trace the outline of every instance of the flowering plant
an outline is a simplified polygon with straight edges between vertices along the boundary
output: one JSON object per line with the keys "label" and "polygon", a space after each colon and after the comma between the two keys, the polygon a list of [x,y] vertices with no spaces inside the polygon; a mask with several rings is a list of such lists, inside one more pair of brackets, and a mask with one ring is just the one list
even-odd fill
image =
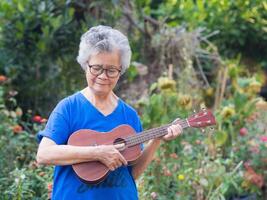
{"label": "flowering plant", "polygon": [[[23,113],[22,109],[17,105],[15,97],[18,93],[16,91],[8,89],[8,78],[0,75],[0,134],[1,138],[0,141],[0,155],[1,159],[0,164],[0,179],[1,183],[0,185],[1,197],[4,199],[31,199],[36,198],[47,199],[48,193],[46,186],[47,183],[51,181],[52,177],[52,168],[48,167],[38,166],[35,160],[35,154],[38,144],[35,135],[37,131],[43,128],[45,122],[44,118],[34,116],[32,121],[32,115],[31,110],[24,114],[25,119],[22,119]],[[39,118],[44,121],[35,121]]]}

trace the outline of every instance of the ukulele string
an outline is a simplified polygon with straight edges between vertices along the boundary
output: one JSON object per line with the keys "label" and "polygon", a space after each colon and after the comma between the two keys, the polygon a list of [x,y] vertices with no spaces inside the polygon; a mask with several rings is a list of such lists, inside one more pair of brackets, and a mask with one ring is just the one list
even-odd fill
{"label": "ukulele string", "polygon": [[[134,138],[138,138],[137,139],[148,136],[149,135],[157,135],[157,132],[161,131],[163,128],[164,132],[166,132],[166,128],[170,126],[171,125],[173,125],[171,124],[173,123],[169,124],[156,128],[149,130],[145,131],[142,133],[137,135],[131,136],[129,138],[130,140]],[[178,123],[184,128],[187,127],[187,122],[179,120],[182,122]],[[163,132],[160,132],[159,136],[161,136],[161,133]]]}
{"label": "ukulele string", "polygon": [[[157,132],[161,131],[163,128],[165,133],[167,127],[171,125],[172,124],[168,124],[160,127],[145,131],[140,134],[132,136],[130,136],[127,138],[128,140],[139,139],[147,136],[151,134],[153,135],[157,135]],[[187,122],[185,121],[180,120],[180,123],[179,123],[183,128],[186,127],[187,127]],[[159,136],[160,136],[162,132],[160,132]]]}
{"label": "ukulele string", "polygon": [[[144,131],[140,134],[132,136],[130,136],[126,138],[126,142],[128,146],[134,146],[134,145],[142,143],[148,140],[162,136],[166,134],[167,130],[168,127],[174,123],[172,123],[159,127]],[[175,123],[178,123],[184,128],[188,127],[188,124],[186,120],[179,120]]]}
{"label": "ukulele string", "polygon": [[[145,135],[150,133],[151,132],[156,132],[163,128],[167,127],[172,125],[174,123],[169,123],[171,124],[164,125],[160,127],[155,128],[148,130],[144,131],[141,133],[137,135],[129,136],[127,139],[135,138],[141,135],[145,134]],[[187,122],[184,120],[178,120],[181,122],[179,123],[183,128],[187,127]]]}

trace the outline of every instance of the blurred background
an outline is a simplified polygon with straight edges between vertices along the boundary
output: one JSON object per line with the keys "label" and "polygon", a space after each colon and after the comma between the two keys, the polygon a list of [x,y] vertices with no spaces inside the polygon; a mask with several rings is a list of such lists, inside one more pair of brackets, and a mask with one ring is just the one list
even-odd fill
{"label": "blurred background", "polygon": [[140,199],[182,199],[217,199],[267,199],[266,183],[267,179],[267,111],[267,2],[259,0],[187,0],[132,0],[100,0],[96,1],[84,0],[1,0],[0,5],[0,155],[0,193],[2,199],[48,199],[52,189],[52,167],[37,166],[35,159],[37,148],[36,133],[43,128],[49,115],[59,100],[86,87],[85,74],[76,61],[81,35],[91,27],[100,24],[111,26],[123,32],[129,39],[133,54],[130,68],[121,78],[116,89],[118,95],[137,109],[142,120],[145,129],[159,126],[172,121],[177,117],[184,118],[205,107],[212,109],[216,116],[217,125],[213,131],[208,129],[204,132],[196,129],[185,130],[185,135],[169,143],[163,143],[145,174],[137,182]]}

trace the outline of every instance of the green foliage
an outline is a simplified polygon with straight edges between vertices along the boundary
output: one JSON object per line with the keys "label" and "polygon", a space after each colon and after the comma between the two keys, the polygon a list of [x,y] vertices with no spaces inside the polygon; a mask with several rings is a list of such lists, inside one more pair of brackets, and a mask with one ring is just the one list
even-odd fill
{"label": "green foliage", "polygon": [[5,102],[12,100],[13,103],[15,98],[6,96],[7,90],[5,85],[0,85],[0,118],[1,122],[0,127],[0,182],[1,199],[14,199],[18,200],[23,199],[47,199],[48,192],[46,187],[48,182],[52,180],[52,168],[45,167],[41,167],[36,164],[35,158],[37,146],[37,141],[34,133],[43,128],[43,124],[32,124],[31,119],[27,122],[21,120],[22,113],[21,109],[14,103],[13,107],[17,107],[16,110],[11,110],[6,107]]}
{"label": "green foliage", "polygon": [[131,82],[136,78],[138,74],[137,70],[135,66],[131,66],[127,69],[127,73],[126,71],[128,81]]}
{"label": "green foliage", "polygon": [[1,195],[2,199],[14,199],[18,200],[27,199],[48,199],[48,193],[47,184],[50,179],[51,181],[52,168],[38,167],[39,168],[33,167],[29,168],[23,168],[19,169],[17,168],[12,171],[8,172],[10,173],[4,177],[0,179],[3,184],[1,185],[0,190],[4,191]]}
{"label": "green foliage", "polygon": [[187,1],[153,1],[149,4],[145,4],[143,8],[144,12],[148,10],[147,15],[150,15],[159,20],[166,20],[166,23],[171,26],[176,26],[185,23],[191,28],[194,29],[198,27],[205,27],[209,31],[219,30],[219,34],[211,39],[213,41],[224,55],[235,56],[241,52],[247,56],[262,60],[264,60],[266,53],[267,36],[266,31],[267,5],[265,1],[257,0],[235,0],[237,1],[221,0],[206,1],[196,0],[197,1],[191,0]]}
{"label": "green foliage", "polygon": [[[240,129],[246,125],[246,119],[254,113],[256,108],[256,104],[259,99],[255,98],[255,95],[259,92],[260,84],[256,81],[254,77],[250,78],[242,77],[242,78],[238,76],[232,79],[233,85],[228,85],[227,89],[229,98],[223,100],[221,108],[217,112],[217,116],[218,130],[216,133],[215,142],[217,146],[223,147],[227,148],[225,150],[229,147],[231,150],[233,142],[236,140]],[[228,72],[231,73],[231,71]]]}
{"label": "green foliage", "polygon": [[[167,143],[163,143],[145,174],[138,182],[141,199],[225,199],[238,195],[256,193],[258,199],[262,198],[261,181],[266,181],[266,142],[262,137],[265,129],[259,128],[266,124],[266,113],[255,114],[256,97],[260,86],[258,77],[250,75],[239,63],[241,57],[246,56],[255,60],[260,60],[262,65],[266,64],[265,58],[267,46],[266,21],[267,5],[265,1],[241,0],[184,1],[176,0],[165,1],[157,0],[137,0],[129,3],[131,22],[125,26],[124,21],[129,18],[125,17],[120,10],[123,6],[120,1],[111,1],[103,0],[86,2],[82,0],[72,1],[52,0],[2,0],[0,6],[0,74],[8,75],[8,80],[4,85],[0,79],[0,191],[2,199],[47,199],[52,177],[52,168],[38,166],[35,161],[35,155],[37,148],[35,133],[42,128],[44,124],[31,121],[33,113],[48,114],[59,99],[81,88],[85,83],[83,72],[75,61],[77,55],[80,36],[91,26],[101,24],[115,25],[129,28],[128,34],[133,52],[133,61],[142,61],[150,67],[149,72],[156,76],[163,72],[156,67],[173,64],[174,59],[184,62],[181,68],[174,65],[174,80],[161,76],[157,82],[151,85],[148,98],[138,104],[145,129],[169,123],[178,117],[185,118],[207,97],[213,99],[214,89],[218,83],[212,82],[211,87],[203,92],[193,68],[195,63],[190,54],[191,50],[177,57],[179,48],[167,40],[157,40],[161,35],[160,28],[165,27],[173,27],[166,36],[176,33],[180,25],[186,25],[189,31],[202,27],[208,35],[203,40],[207,45],[209,37],[216,44],[223,55],[232,57],[239,56],[238,62],[234,61],[226,62],[229,69],[229,83],[226,88],[226,94],[221,106],[216,112],[218,127],[213,135],[209,131],[206,135],[195,129],[186,130],[185,135]],[[202,63],[207,69],[209,81],[212,81],[211,69],[215,68],[217,60],[210,58],[210,62]],[[127,76],[128,82],[133,82],[138,75],[136,68],[130,67]],[[159,52],[168,58],[168,62],[156,63]],[[217,54],[217,47],[209,44],[203,56],[213,47]],[[159,25],[150,24],[149,17],[158,20]],[[187,40],[176,44],[196,42],[189,36]],[[210,35],[208,33],[219,30],[219,35]],[[194,46],[199,50],[203,44]],[[160,45],[166,49],[160,52]],[[7,84],[12,80],[12,85]]]}
{"label": "green foliage", "polygon": [[[80,37],[90,26],[101,23],[106,24],[113,25],[113,21],[119,16],[118,10],[112,7],[117,3],[103,0],[86,4],[81,1],[70,1],[66,2],[61,0],[41,0],[33,1],[29,0],[17,1],[16,0],[10,1],[5,0],[0,2],[0,13],[1,17],[0,22],[3,25],[0,30],[0,72],[5,74],[12,79],[13,84],[19,92],[18,98],[23,110],[31,109],[38,113],[47,115],[51,110],[59,99],[73,92],[78,88],[85,84],[84,74],[81,68],[75,60],[78,53],[78,48]],[[91,14],[87,12],[90,10]]]}
{"label": "green foliage", "polygon": [[[151,93],[148,99],[143,102],[139,102],[141,107],[141,109],[143,114],[142,119],[144,127],[147,128],[156,127],[162,124],[170,123],[171,120],[174,120],[179,117],[184,117],[188,114],[188,110],[192,107],[192,100],[190,96],[185,94],[177,93],[176,90],[176,85],[177,83],[173,80],[166,78],[159,78],[157,83],[153,84],[150,89]],[[179,114],[179,116],[176,115]]]}
{"label": "green foliage", "polygon": [[[266,113],[262,113],[263,117],[257,117],[257,123],[248,123],[248,119],[255,114],[257,98],[255,96],[259,89],[259,85],[255,78],[241,77],[238,72],[231,81],[238,84],[229,84],[226,89],[228,91],[227,96],[224,100],[221,108],[216,111],[217,130],[213,134],[209,131],[204,134],[195,129],[185,130],[184,135],[172,141],[168,142],[162,144],[150,166],[138,182],[141,199],[190,199],[228,199],[236,196],[255,193],[258,200],[263,198],[261,189],[262,182],[266,181],[266,147],[266,143],[260,141],[258,137],[264,134],[264,129],[260,130],[259,125],[263,126],[266,117]],[[190,111],[197,103],[201,102],[200,91],[194,93],[193,90],[185,89],[187,83],[182,81],[176,81],[165,78],[159,78],[157,82],[152,85],[150,90],[151,94],[145,102],[141,102],[141,106],[142,120],[145,128],[156,127],[171,122],[177,117],[185,118],[190,115]],[[249,131],[249,135],[245,135],[247,130],[240,132],[243,127],[247,127]],[[190,91],[190,93],[181,95],[176,91]],[[251,163],[251,168],[244,167],[247,162]],[[251,147],[256,148],[256,153],[251,151]],[[257,142],[250,146],[253,139]],[[186,77],[192,77],[189,72]]]}

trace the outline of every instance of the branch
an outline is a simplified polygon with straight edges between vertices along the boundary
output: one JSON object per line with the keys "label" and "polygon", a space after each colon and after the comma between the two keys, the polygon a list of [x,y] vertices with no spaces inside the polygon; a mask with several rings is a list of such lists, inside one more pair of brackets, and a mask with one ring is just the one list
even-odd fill
{"label": "branch", "polygon": [[205,75],[199,60],[197,56],[195,56],[197,64],[198,67],[201,75],[207,87],[210,87],[210,85]]}
{"label": "branch", "polygon": [[130,10],[124,7],[122,12],[129,21],[129,22],[135,26],[138,30],[144,34],[146,34],[145,30],[141,28],[133,18],[130,11],[128,11]]}
{"label": "branch", "polygon": [[161,26],[160,25],[160,23],[155,19],[149,16],[145,15],[144,14],[144,19],[152,24],[157,27]]}

